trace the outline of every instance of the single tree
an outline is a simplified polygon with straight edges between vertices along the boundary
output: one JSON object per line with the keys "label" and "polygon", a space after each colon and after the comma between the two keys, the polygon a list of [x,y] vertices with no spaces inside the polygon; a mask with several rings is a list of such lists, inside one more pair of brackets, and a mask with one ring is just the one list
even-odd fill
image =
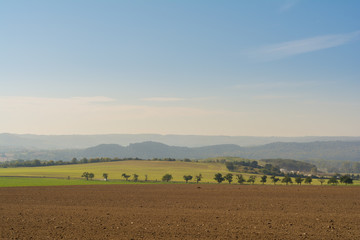
{"label": "single tree", "polygon": [[242,174],[238,174],[236,175],[237,179],[237,180],[239,184],[243,184],[246,180],[244,178]]}
{"label": "single tree", "polygon": [[233,174],[229,173],[225,175],[224,178],[225,180],[229,182],[230,185],[233,180]]}
{"label": "single tree", "polygon": [[221,173],[216,173],[218,174],[215,174],[214,180],[215,180],[219,183],[220,183],[225,180]]}
{"label": "single tree", "polygon": [[95,176],[94,173],[89,173],[89,177],[91,181],[94,177]]}
{"label": "single tree", "polygon": [[345,185],[349,184],[353,184],[353,179],[349,176],[351,175],[345,174],[347,175],[342,175],[340,178],[340,182],[343,183],[347,184]]}
{"label": "single tree", "polygon": [[89,173],[88,172],[84,172],[81,177],[85,177],[87,181],[89,178]]}
{"label": "single tree", "polygon": [[353,184],[353,179],[349,177],[345,179],[344,183],[347,184]]}
{"label": "single tree", "polygon": [[321,178],[317,180],[321,183],[322,186],[325,181],[325,179]]}
{"label": "single tree", "polygon": [[103,177],[105,181],[108,181],[108,173],[103,173]]}
{"label": "single tree", "polygon": [[184,175],[183,177],[186,182],[187,184],[189,180],[192,180],[193,176],[189,175]]}
{"label": "single tree", "polygon": [[202,179],[202,174],[200,173],[199,175],[195,176],[196,183],[199,183]]}
{"label": "single tree", "polygon": [[139,175],[135,174],[133,174],[133,181],[135,182],[139,181],[138,180]]}
{"label": "single tree", "polygon": [[260,182],[263,184],[265,184],[267,181],[267,176],[265,175],[264,174],[261,178]]}
{"label": "single tree", "polygon": [[338,182],[337,178],[335,177],[337,176],[335,176],[331,177],[328,181],[328,184],[331,184],[336,185]]}
{"label": "single tree", "polygon": [[166,174],[162,177],[162,181],[166,181],[167,182],[171,181],[173,177],[172,176],[171,174]]}
{"label": "single tree", "polygon": [[247,181],[248,182],[254,184],[256,177],[257,176],[251,175]]}
{"label": "single tree", "polygon": [[313,177],[310,176],[306,177],[304,182],[307,184],[311,184],[312,182],[312,178]]}
{"label": "single tree", "polygon": [[283,179],[282,180],[283,183],[287,183],[285,184],[288,185],[288,183],[292,183],[292,180],[290,176],[289,175],[285,175]]}
{"label": "single tree", "polygon": [[146,173],[145,177],[145,181],[148,181],[148,175]]}
{"label": "single tree", "polygon": [[272,176],[270,177],[272,181],[274,184],[275,186],[276,184],[280,179],[275,176]]}
{"label": "single tree", "polygon": [[340,175],[339,180],[340,183],[344,183],[344,181],[347,175]]}
{"label": "single tree", "polygon": [[304,180],[304,179],[298,176],[298,177],[295,178],[295,181],[298,185],[302,185],[301,184]]}
{"label": "single tree", "polygon": [[124,177],[127,182],[130,177],[130,175],[127,175],[125,172],[124,174],[123,172],[122,177]]}

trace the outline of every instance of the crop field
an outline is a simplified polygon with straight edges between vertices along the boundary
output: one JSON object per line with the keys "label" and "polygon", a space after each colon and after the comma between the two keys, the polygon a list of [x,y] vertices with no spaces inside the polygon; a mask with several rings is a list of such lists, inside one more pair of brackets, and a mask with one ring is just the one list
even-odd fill
{"label": "crop field", "polygon": [[[164,161],[139,161],[134,160],[130,161],[108,162],[98,163],[78,164],[57,166],[37,167],[7,168],[0,168],[0,187],[23,186],[45,186],[68,185],[123,184],[133,183],[130,176],[130,181],[125,181],[121,174],[125,173],[129,175],[135,174],[139,175],[139,183],[143,183],[147,174],[148,183],[160,183],[163,175],[167,173],[172,174],[173,177],[172,182],[184,182],[183,175],[190,175],[195,176],[201,173],[203,177],[200,183],[215,183],[214,175],[219,172],[224,175],[229,173],[224,164],[218,163],[196,162]],[[90,181],[86,181],[80,177],[83,172],[91,172],[95,174],[94,180]],[[108,173],[109,177],[109,181],[105,182],[102,177],[103,173]],[[312,185],[320,185],[319,180],[313,179]],[[260,175],[256,176],[255,184],[260,184]],[[242,173],[245,179],[248,179],[250,175],[256,175],[252,174]],[[265,185],[272,185],[269,176]],[[236,172],[232,172],[234,175],[233,184],[236,183]],[[354,185],[359,185],[359,181],[354,181]],[[285,184],[280,181],[276,185]],[[296,184],[293,177],[294,186]],[[224,180],[223,184],[228,184]],[[194,182],[194,179],[189,182]]]}
{"label": "crop field", "polygon": [[224,164],[218,163],[205,163],[183,162],[176,161],[172,162],[166,161],[134,161],[105,162],[103,163],[96,163],[80,164],[56,166],[38,167],[6,168],[0,168],[0,176],[21,176],[44,177],[48,177],[67,178],[68,176],[71,178],[80,178],[83,172],[91,172],[95,174],[95,179],[102,179],[102,173],[109,173],[109,180],[114,179],[123,179],[121,175],[124,173],[131,175],[135,173],[139,175],[139,180],[144,180],[146,175],[148,176],[148,180],[153,181],[157,180],[161,181],[162,176],[167,173],[172,174],[173,178],[173,181],[184,181],[183,176],[186,175],[190,175],[194,176],[201,173],[203,177],[202,182],[215,182],[213,179],[215,173],[220,172],[224,174],[229,173]]}
{"label": "crop field", "polygon": [[0,187],[7,187],[30,186],[56,186],[79,185],[88,185],[111,184],[136,184],[136,183],[128,181],[107,181],[109,182],[101,181],[87,181],[83,179],[69,179],[71,180],[64,179],[50,178],[46,178],[40,177],[42,178],[34,177],[0,177]]}
{"label": "crop field", "polygon": [[358,222],[360,218],[360,187],[308,186],[232,185],[204,184],[125,184],[123,185],[99,185],[77,186],[0,188],[0,239],[359,239],[360,233]]}

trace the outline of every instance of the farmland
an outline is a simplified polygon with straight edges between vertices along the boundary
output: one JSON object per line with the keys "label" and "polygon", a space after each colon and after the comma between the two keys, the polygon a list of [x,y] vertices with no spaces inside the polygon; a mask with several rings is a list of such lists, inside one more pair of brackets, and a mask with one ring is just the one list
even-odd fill
{"label": "farmland", "polygon": [[78,185],[87,185],[92,184],[90,185],[105,184],[110,184],[113,182],[93,181],[85,181],[81,179],[73,179],[69,180],[65,179],[49,178],[27,177],[0,177],[0,187],[7,187],[28,186],[57,186]]}
{"label": "farmland", "polygon": [[203,184],[202,185],[186,184],[175,185],[171,184],[134,184],[128,185],[36,187],[0,188],[0,239],[7,239],[197,239],[357,239],[360,234],[360,230],[357,224],[360,217],[360,189],[356,187],[306,186],[265,186]]}
{"label": "farmland", "polygon": [[[213,162],[194,162],[172,161],[155,161],[131,160],[129,161],[108,162],[79,164],[38,167],[1,168],[0,169],[0,187],[13,186],[49,186],[62,185],[117,184],[132,183],[132,174],[139,175],[138,183],[144,183],[147,174],[147,183],[160,183],[163,175],[169,172],[173,177],[172,182],[184,183],[183,175],[190,175],[195,176],[201,173],[203,177],[200,183],[215,183],[214,176],[216,173],[229,174],[225,164]],[[83,172],[89,172],[94,173],[95,177],[92,181],[85,181],[81,176]],[[243,173],[242,174],[246,180],[252,175],[256,176],[255,184],[260,184],[260,175]],[[104,183],[102,174],[106,172],[109,176],[109,181]],[[129,181],[124,181],[123,172],[130,176]],[[314,179],[311,185],[320,185],[320,182]],[[273,184],[268,176],[266,184]],[[355,180],[353,185],[358,185],[359,181]],[[236,183],[235,175],[232,183]],[[237,175],[236,171],[231,174]],[[194,182],[194,178],[189,182]],[[295,184],[294,177],[292,182]],[[279,180],[278,185],[282,184]]]}
{"label": "farmland", "polygon": [[226,173],[228,172],[224,164],[218,163],[205,163],[183,162],[176,161],[172,162],[164,161],[134,161],[107,162],[103,163],[95,163],[57,166],[39,167],[5,168],[0,168],[0,176],[18,176],[41,177],[46,177],[67,178],[68,176],[71,178],[80,178],[81,174],[86,171],[95,173],[95,179],[102,179],[102,173],[109,173],[109,180],[114,179],[122,179],[122,173],[133,174],[135,173],[139,175],[139,181],[144,180],[146,174],[148,176],[148,180],[153,181],[158,180],[159,182],[164,174],[169,173],[173,175],[173,181],[183,181],[183,176],[189,174],[194,176],[201,173],[203,177],[202,182],[215,182],[213,179],[215,173],[219,172]]}

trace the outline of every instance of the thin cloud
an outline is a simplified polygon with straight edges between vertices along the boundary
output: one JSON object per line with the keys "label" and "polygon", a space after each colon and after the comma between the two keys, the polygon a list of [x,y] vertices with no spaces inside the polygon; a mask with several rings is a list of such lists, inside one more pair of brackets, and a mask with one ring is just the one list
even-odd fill
{"label": "thin cloud", "polygon": [[296,55],[312,52],[344,45],[352,41],[359,40],[360,38],[360,31],[357,31],[345,34],[329,35],[320,36],[298,40],[285,42],[278,44],[265,46],[250,53],[250,57],[260,60],[267,61],[280,59]]}
{"label": "thin cloud", "polygon": [[182,98],[178,98],[162,97],[153,97],[151,98],[146,98],[140,99],[144,101],[160,102],[170,102],[183,101],[187,99]]}

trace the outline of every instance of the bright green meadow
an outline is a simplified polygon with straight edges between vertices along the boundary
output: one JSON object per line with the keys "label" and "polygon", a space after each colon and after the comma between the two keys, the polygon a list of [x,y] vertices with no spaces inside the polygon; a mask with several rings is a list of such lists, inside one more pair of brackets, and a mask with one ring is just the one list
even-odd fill
{"label": "bright green meadow", "polygon": [[[131,183],[132,175],[135,174],[139,175],[139,183],[144,182],[146,174],[149,183],[160,182],[163,175],[169,172],[173,177],[173,182],[184,182],[183,175],[190,175],[195,176],[201,173],[203,177],[201,183],[215,183],[214,175],[219,172],[224,175],[230,172],[226,168],[225,164],[219,163],[167,161],[138,161],[133,160],[129,161],[109,162],[81,164],[40,167],[4,168],[0,168],[0,187],[9,186],[44,186],[67,185],[102,184],[118,184]],[[91,172],[95,174],[95,178],[90,182],[80,178],[83,172]],[[129,181],[124,181],[123,173],[131,176]],[[102,175],[107,172],[109,181],[105,182]],[[257,175],[255,184],[260,184],[260,175]],[[313,185],[320,185],[319,180],[313,179]],[[242,173],[245,179],[254,174]],[[266,184],[272,184],[268,177]],[[236,183],[235,173],[234,173],[233,183]],[[278,181],[277,185],[284,185]],[[358,184],[358,181],[354,181],[354,184]],[[191,182],[194,182],[194,178]]]}

